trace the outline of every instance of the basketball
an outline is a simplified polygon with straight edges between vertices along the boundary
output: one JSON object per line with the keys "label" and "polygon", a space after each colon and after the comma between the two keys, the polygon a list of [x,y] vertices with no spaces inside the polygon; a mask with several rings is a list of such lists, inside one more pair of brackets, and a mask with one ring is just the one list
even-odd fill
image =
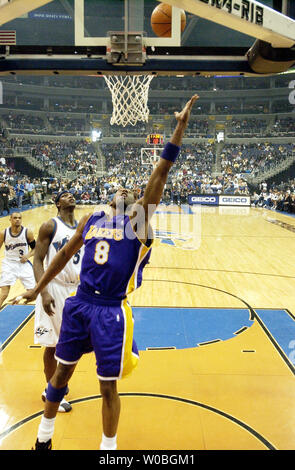
{"label": "basketball", "polygon": [[[171,37],[171,31],[172,25],[171,27],[172,17],[172,6],[164,3],[160,3],[153,11],[151,17],[151,26],[154,33],[159,37]],[[181,10],[181,32],[183,32],[185,28],[186,24],[186,15],[184,10]]]}

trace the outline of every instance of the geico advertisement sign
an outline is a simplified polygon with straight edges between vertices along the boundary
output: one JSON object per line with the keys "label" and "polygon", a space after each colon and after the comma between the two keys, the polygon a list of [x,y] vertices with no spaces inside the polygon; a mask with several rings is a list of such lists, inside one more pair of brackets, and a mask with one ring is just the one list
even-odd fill
{"label": "geico advertisement sign", "polygon": [[195,195],[193,196],[189,196],[189,204],[201,204],[214,205],[218,205],[218,196]]}
{"label": "geico advertisement sign", "polygon": [[250,204],[250,197],[248,196],[219,196],[219,204],[222,205],[229,205],[236,206],[234,205],[249,206]]}

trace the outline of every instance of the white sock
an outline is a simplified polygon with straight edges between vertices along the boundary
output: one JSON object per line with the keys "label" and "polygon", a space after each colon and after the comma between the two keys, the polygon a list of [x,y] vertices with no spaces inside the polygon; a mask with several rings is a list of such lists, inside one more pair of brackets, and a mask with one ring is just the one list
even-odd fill
{"label": "white sock", "polygon": [[116,438],[117,440],[117,435],[116,435],[113,437],[106,437],[103,433],[102,435],[102,439],[100,447],[100,450],[115,450],[117,449],[117,445]]}
{"label": "white sock", "polygon": [[38,429],[38,433],[37,437],[39,442],[46,442],[50,439],[52,438],[54,431],[55,419],[57,418],[47,418],[43,415]]}

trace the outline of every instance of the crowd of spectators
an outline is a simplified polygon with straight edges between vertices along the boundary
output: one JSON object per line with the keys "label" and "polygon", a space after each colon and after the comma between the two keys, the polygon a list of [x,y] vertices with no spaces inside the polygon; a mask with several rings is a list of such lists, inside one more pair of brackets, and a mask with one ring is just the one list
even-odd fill
{"label": "crowd of spectators", "polygon": [[[215,149],[214,144],[208,143],[195,145],[183,145],[178,159],[171,169],[163,198],[163,202],[168,203],[187,203],[189,194],[219,194],[223,193],[230,194],[248,194],[248,186],[246,181],[240,174],[236,173],[224,172],[220,175],[216,177],[212,175],[212,171],[215,160]],[[117,189],[120,185],[133,187],[141,193],[145,187],[153,168],[152,163],[144,165],[141,161],[140,146],[125,144],[109,145],[105,144],[102,148],[104,154],[108,165],[108,177],[103,179],[104,197],[105,199]]]}
{"label": "crowd of spectators", "polygon": [[267,127],[268,124],[266,120],[253,118],[249,118],[241,119],[232,119],[230,123],[230,130],[227,135],[229,137],[254,137],[265,136]]}
{"label": "crowd of spectators", "polygon": [[[160,126],[163,132],[171,132],[175,125],[174,112],[178,105],[169,106],[151,102],[149,107],[151,114],[165,115],[165,118],[161,117],[152,119],[147,122],[139,122],[134,126],[130,125],[124,126],[110,125],[111,110],[97,121],[91,114],[83,114],[78,117],[69,113],[62,116],[57,113],[50,113],[30,114],[15,110],[0,115],[2,125],[9,132],[13,134],[68,135],[90,136],[91,131],[95,122],[99,122],[103,136],[119,136],[124,134],[139,137],[146,137],[149,133],[154,132],[156,127]],[[248,137],[246,138],[263,137],[295,136],[295,116],[281,117],[276,115],[272,120],[268,117],[251,117],[227,119],[224,123],[227,138]],[[214,133],[214,122],[197,115],[206,113],[202,104],[193,109],[192,118],[189,122],[187,131],[189,135],[210,137],[210,134]],[[227,105],[227,111],[232,112],[231,105]],[[221,110],[222,104],[217,108]]]}
{"label": "crowd of spectators", "polygon": [[85,141],[87,140],[79,141],[61,142],[59,141],[54,140],[47,142],[39,142],[33,141],[29,143],[32,150],[32,155],[37,161],[41,162],[44,169],[50,169],[55,171],[60,174],[68,172],[77,172],[82,175],[95,172],[97,167],[97,155],[92,143]]}
{"label": "crowd of spectators", "polygon": [[31,156],[42,165],[42,169],[45,174],[50,169],[59,176],[71,172],[76,172],[82,175],[95,172],[97,168],[97,154],[93,146],[93,143],[88,141],[87,139],[83,140],[60,141],[55,139],[46,141],[39,141],[28,139],[21,137],[16,137],[11,139],[4,138],[0,139],[0,156],[14,156],[14,151],[21,153],[23,155]]}
{"label": "crowd of spectators", "polygon": [[[9,207],[22,209],[23,203],[31,206],[44,203],[49,198],[53,198],[58,191],[65,188],[72,192],[78,204],[91,204],[106,203],[110,201],[117,188],[123,185],[132,188],[141,196],[153,168],[152,164],[142,164],[140,157],[140,146],[125,144],[105,145],[104,150],[108,165],[108,174],[98,179],[93,171],[80,171],[78,177],[72,181],[62,177],[58,178],[31,178],[16,171],[8,165],[2,157],[0,161],[0,215],[5,214],[1,193],[1,187],[9,188]],[[232,170],[225,168],[219,176],[212,176],[212,168],[214,160],[214,148],[212,144],[201,144],[197,149],[188,145],[184,145],[179,158],[172,170],[163,195],[162,203],[169,204],[187,204],[189,194],[250,194],[247,182],[239,168]],[[268,187],[267,183],[261,183],[259,190],[252,195],[252,204],[256,207],[261,207],[295,214],[295,179],[288,182]]]}
{"label": "crowd of spectators", "polygon": [[[112,144],[100,143],[101,152],[105,159],[107,171],[105,177],[97,178],[97,154],[92,142],[88,140],[73,140],[65,142],[54,139],[46,141],[37,141],[19,136],[12,139],[4,138],[0,139],[0,155],[4,156],[17,147],[26,147],[34,158],[41,163],[43,170],[53,170],[58,178],[46,185],[46,195],[54,191],[54,187],[65,185],[72,191],[78,203],[89,204],[108,201],[117,188],[122,185],[136,189],[139,193],[143,191],[153,168],[152,163],[141,162],[141,144],[122,143]],[[249,194],[247,175],[255,176],[278,165],[295,152],[295,144],[252,143],[242,144],[223,144],[220,156],[220,168],[216,172],[216,144],[208,139],[206,143],[183,144],[177,163],[172,168],[163,198],[164,203],[186,203],[190,194]],[[279,210],[283,207],[285,211],[290,201],[285,200],[287,190],[283,188],[271,188],[271,196],[266,197],[256,192],[253,203],[258,207],[268,205]],[[10,184],[10,197],[12,202],[16,197],[16,179],[22,179],[23,175],[18,174],[6,165],[0,167],[0,180]],[[248,122],[242,121],[232,123],[245,129],[256,125],[256,120]],[[33,184],[44,189],[40,181],[26,177],[22,184]],[[193,121],[206,133],[208,129],[208,120]],[[69,172],[75,172],[75,179],[71,182],[63,177]],[[35,189],[32,201],[44,201]],[[282,122],[285,129],[292,128],[292,122],[287,119]],[[289,190],[292,198],[294,191],[291,187]]]}
{"label": "crowd of spectators", "polygon": [[[6,93],[3,98],[3,107],[8,108],[22,110],[29,110],[40,111],[48,113],[90,114],[111,115],[113,107],[110,92],[102,97],[85,98],[79,97],[76,99],[64,97],[51,97],[47,100],[46,97],[33,98],[24,98],[15,94],[11,95]],[[288,100],[287,96],[281,99],[275,100],[267,97],[260,101],[251,103],[247,102],[246,98],[232,99],[227,99],[216,101],[213,96],[201,96],[196,106],[193,110],[192,115],[233,115],[258,114],[262,116],[277,113],[291,113],[295,107]],[[151,115],[172,115],[176,109],[181,109],[186,97],[174,96],[172,102],[171,98],[164,101],[160,101],[159,97],[153,97],[150,93],[148,106]]]}
{"label": "crowd of spectators", "polygon": [[149,133],[153,133],[154,131],[150,123],[142,122],[138,122],[134,125],[128,125],[124,126],[120,125],[110,125],[108,120],[103,128],[103,136],[110,136],[117,137],[121,135],[126,134],[133,137],[144,137],[146,138]]}
{"label": "crowd of spectators", "polygon": [[[182,105],[185,98],[184,94],[177,92],[192,91],[200,94],[200,98],[192,113],[196,115],[205,114],[242,114],[253,113],[263,115],[270,113],[293,112],[294,106],[288,101],[289,85],[294,78],[293,74],[289,76],[252,77],[236,76],[168,76],[170,77],[160,76],[153,79],[150,85],[149,104],[151,115],[162,115],[169,114]],[[43,111],[48,112],[99,114],[112,114],[112,101],[110,92],[102,76],[29,76],[15,75],[1,78],[4,88],[6,83],[10,83],[3,96],[3,104],[6,108]],[[245,91],[238,97],[228,97],[229,93],[222,100],[222,92],[230,92],[234,90]],[[247,90],[265,90],[265,94],[258,96],[254,95],[248,99]],[[286,96],[280,96],[282,93],[270,94],[270,89],[285,88]],[[165,91],[171,92],[164,102]],[[85,90],[85,93],[77,94],[77,89]],[[65,89],[65,93],[60,93],[61,88]],[[36,125],[37,133],[40,126]],[[93,90],[92,97],[89,91]],[[57,94],[54,89],[58,89]]]}
{"label": "crowd of spectators", "polygon": [[104,189],[100,180],[92,173],[87,173],[87,177],[80,173],[78,178],[72,181],[64,177],[47,177],[45,178],[31,177],[15,170],[8,159],[1,157],[0,160],[0,216],[6,215],[10,213],[14,210],[21,210],[43,204],[54,200],[56,193],[62,189],[69,189],[73,194],[76,200],[77,204],[97,203],[101,202],[100,191]]}
{"label": "crowd of spectators", "polygon": [[9,160],[2,157],[0,159],[0,216],[10,214],[15,208],[21,210],[25,204],[31,207],[42,204],[44,203],[47,193],[49,183],[47,179],[33,178],[20,172],[15,170]]}
{"label": "crowd of spectators", "polygon": [[[44,142],[25,141],[20,138],[7,141],[1,139],[0,146],[29,146],[35,159],[41,163],[44,170],[52,169],[60,182],[68,172],[75,172],[75,179],[71,185],[71,189],[75,188],[75,195],[82,203],[98,201],[98,193],[101,201],[106,201],[115,190],[121,185],[136,188],[140,193],[144,189],[153,168],[152,160],[148,163],[141,160],[141,144],[120,143],[114,144],[101,144],[101,151],[105,159],[107,174],[98,180],[96,176],[97,162],[97,155],[92,143],[85,141],[78,141],[62,142],[55,140]],[[221,167],[219,172],[214,173],[216,161],[216,144],[207,142],[191,145],[183,144],[179,158],[171,170],[164,197],[166,202],[171,201],[186,202],[188,194],[209,194],[213,193],[238,194],[248,194],[247,174],[255,175],[280,163],[291,152],[295,150],[294,144],[225,144],[220,157]]]}
{"label": "crowd of spectators", "polygon": [[280,118],[277,114],[274,119],[274,122],[264,118],[259,118],[249,117],[242,119],[237,119],[233,118],[228,124],[227,138],[246,137],[250,138],[255,137],[276,137],[295,136],[295,116],[281,117]]}
{"label": "crowd of spectators", "polygon": [[[226,137],[282,137],[295,135],[295,116],[281,117],[267,114],[295,111],[293,107],[286,98],[273,99],[262,96],[255,102],[242,97],[222,100],[222,90],[270,89],[275,87],[288,88],[290,77],[260,77],[248,79],[244,77],[169,77],[159,77],[151,82],[150,90],[156,92],[148,99],[151,118],[148,123],[139,123],[135,126],[109,126],[112,109],[111,97],[93,100],[89,97],[70,96],[65,94],[57,98],[52,94],[42,97],[42,87],[77,88],[108,90],[103,77],[13,76],[3,78],[3,82],[7,81],[19,84],[40,87],[40,94],[31,97],[25,93],[17,94],[10,90],[4,94],[4,107],[11,109],[0,115],[2,127],[15,137],[0,139],[0,158],[11,155],[16,147],[24,147],[41,164],[44,171],[51,170],[57,175],[55,179],[32,178],[19,173],[8,165],[8,160],[0,163],[0,184],[9,187],[9,200],[11,207],[22,207],[23,203],[40,204],[64,187],[72,191],[78,204],[95,204],[109,201],[117,188],[122,185],[134,188],[141,195],[153,168],[152,163],[146,164],[141,161],[141,144],[120,143],[116,144],[100,144],[102,153],[105,158],[107,173],[102,177],[96,177],[97,163],[97,152],[89,139],[65,142],[48,137],[46,141],[30,139],[26,134],[45,135],[91,136],[93,114],[100,114],[103,125],[103,135],[145,137],[160,125],[162,134],[171,132],[175,124],[174,111],[181,107],[185,98],[179,93],[170,93],[169,99],[174,95],[173,102],[163,102],[160,90],[189,90],[211,92],[206,99],[201,96],[193,109],[186,135],[210,138],[215,125],[213,114],[218,122],[218,115],[227,115],[228,119],[224,119]],[[162,201],[166,203],[186,203],[190,194],[249,194],[247,176],[256,176],[279,165],[295,152],[295,144],[254,143],[236,144],[225,143],[217,160],[216,145],[209,139],[206,143],[182,146],[180,157],[172,168]],[[261,187],[253,196],[253,204],[257,207],[264,207],[293,212],[295,202],[295,180],[284,187]],[[76,174],[72,182],[64,177],[71,172]],[[237,116],[246,113],[259,115],[255,117]],[[20,109],[33,109],[41,112],[30,113]],[[210,98],[215,92],[219,99]]]}
{"label": "crowd of spectators", "polygon": [[77,118],[69,116],[61,117],[55,115],[51,116],[51,114],[48,118],[49,123],[54,135],[58,135],[60,133],[67,135],[68,134],[78,134],[88,130],[89,133],[90,125],[89,121],[86,117],[84,118]]}
{"label": "crowd of spectators", "polygon": [[59,175],[68,172],[78,172],[83,175],[89,172],[93,173],[97,167],[97,154],[92,143],[86,139],[82,140],[60,141],[55,139],[46,141],[39,141],[18,137],[10,139],[4,138],[0,139],[0,155],[4,156],[7,155],[13,156],[13,149],[21,149],[21,153],[32,157],[42,164],[42,168],[45,173],[48,169],[54,171]]}
{"label": "crowd of spectators", "polygon": [[[51,112],[55,112],[66,113],[74,114],[72,113],[88,114],[92,113],[97,114],[103,114],[102,101],[97,101],[93,99],[85,100],[87,99],[77,99],[76,102],[72,99],[61,98],[57,99],[50,98],[47,111]],[[107,108],[107,113],[111,113],[112,106],[111,101],[108,100],[107,103],[108,107]]]}
{"label": "crowd of spectators", "polygon": [[295,115],[294,117],[290,117],[280,118],[276,117],[276,119],[272,129],[272,135],[275,136],[295,136]]}
{"label": "crowd of spectators", "polygon": [[221,157],[221,170],[230,173],[250,174],[253,178],[259,174],[274,168],[285,160],[293,155],[295,151],[295,144],[290,143],[286,144],[260,143],[246,144],[225,144],[222,150]]}
{"label": "crowd of spectators", "polygon": [[281,212],[285,212],[291,214],[295,214],[295,179],[291,179],[280,184],[273,183],[268,185],[266,182],[261,183],[257,191],[255,191],[252,197],[252,206],[259,208],[263,208]]}
{"label": "crowd of spectators", "polygon": [[18,130],[18,133],[29,134],[45,134],[48,127],[43,119],[39,116],[34,115],[30,114],[22,114],[12,112],[1,115],[1,118],[4,122],[8,131],[15,132],[13,131]]}
{"label": "crowd of spectators", "polygon": [[[191,119],[188,124],[186,131],[186,136],[194,135],[198,136],[209,137],[209,123],[207,119],[201,119],[195,120]],[[171,131],[174,126],[174,122],[173,125],[171,122]]]}
{"label": "crowd of spectators", "polygon": [[273,102],[271,112],[274,113],[290,113],[294,111],[294,105],[291,104],[288,99],[282,99]]}
{"label": "crowd of spectators", "polygon": [[[185,89],[209,91],[214,89],[221,90],[259,89],[276,88],[287,88],[291,78],[282,76],[272,77],[253,77],[249,78],[241,76],[233,77],[217,77],[206,77],[202,76],[194,77],[187,76],[181,77],[176,77],[170,76],[168,81],[166,77],[159,77],[151,82],[151,89],[156,89],[181,90]],[[102,89],[108,88],[102,76],[89,77],[69,76],[26,76],[14,75],[16,76],[3,77],[3,80],[12,83],[16,83],[22,85],[31,85],[43,87],[46,86],[52,87],[67,88]]]}

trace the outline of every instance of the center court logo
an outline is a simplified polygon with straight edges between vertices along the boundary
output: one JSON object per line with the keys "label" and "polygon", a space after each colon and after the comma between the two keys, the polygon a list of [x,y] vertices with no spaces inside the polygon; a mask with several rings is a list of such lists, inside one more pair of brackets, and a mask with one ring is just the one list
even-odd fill
{"label": "center court logo", "polygon": [[185,250],[196,250],[200,248],[201,244],[201,217],[202,211],[201,206],[194,206],[193,211],[189,205],[182,205],[176,208],[173,206],[161,206],[153,216],[151,221],[154,234],[154,237],[159,240],[161,244],[165,244],[165,246]]}
{"label": "center court logo", "polygon": [[168,231],[159,230],[155,230],[155,238],[160,240],[160,243],[166,245],[184,250],[196,250],[199,246],[198,242],[197,244],[198,238],[193,234],[179,233]]}

